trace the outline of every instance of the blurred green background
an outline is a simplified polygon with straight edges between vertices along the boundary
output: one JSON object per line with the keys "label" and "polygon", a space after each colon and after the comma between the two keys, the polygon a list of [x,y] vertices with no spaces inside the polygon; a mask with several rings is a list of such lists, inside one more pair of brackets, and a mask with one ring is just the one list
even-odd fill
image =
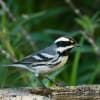
{"label": "blurred green background", "polygon": [[[48,46],[49,45],[58,37],[67,35],[68,36],[72,36],[81,46],[81,48],[75,49],[71,51],[70,55],[69,60],[67,64],[65,64],[63,68],[49,75],[49,76],[53,81],[58,82],[64,83],[66,85],[70,85],[91,84],[99,84],[100,82],[100,0],[76,0],[71,0],[19,0],[0,0],[0,63],[3,64],[9,64],[17,60],[19,60],[32,53],[43,48]],[[1,65],[0,70],[0,87],[11,87],[32,86],[37,86],[38,84],[32,73],[26,70],[18,68],[3,68]],[[47,80],[43,79],[44,84],[49,86],[54,85]]]}

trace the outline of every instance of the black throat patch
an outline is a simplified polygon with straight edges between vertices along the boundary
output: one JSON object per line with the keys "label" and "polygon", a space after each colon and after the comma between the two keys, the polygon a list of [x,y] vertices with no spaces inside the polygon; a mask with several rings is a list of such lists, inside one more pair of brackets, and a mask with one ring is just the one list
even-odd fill
{"label": "black throat patch", "polygon": [[69,50],[66,50],[62,52],[58,52],[59,56],[68,56],[69,54]]}

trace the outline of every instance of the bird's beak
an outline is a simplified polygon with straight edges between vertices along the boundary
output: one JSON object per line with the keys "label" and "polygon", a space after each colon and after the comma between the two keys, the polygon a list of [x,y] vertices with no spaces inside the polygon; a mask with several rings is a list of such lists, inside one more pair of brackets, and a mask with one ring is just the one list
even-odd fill
{"label": "bird's beak", "polygon": [[81,46],[77,43],[76,42],[75,47],[79,47]]}

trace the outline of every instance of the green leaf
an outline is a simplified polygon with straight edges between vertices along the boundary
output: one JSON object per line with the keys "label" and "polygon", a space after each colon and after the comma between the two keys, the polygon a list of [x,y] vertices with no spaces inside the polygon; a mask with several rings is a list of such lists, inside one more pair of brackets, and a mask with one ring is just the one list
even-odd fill
{"label": "green leaf", "polygon": [[0,87],[2,87],[2,88],[6,86],[7,76],[8,78],[7,74],[8,76],[8,69],[6,68],[0,68],[0,77],[1,75],[0,80]]}
{"label": "green leaf", "polygon": [[[73,64],[72,69],[70,80],[70,84],[73,85],[77,84],[76,83],[78,70],[79,61],[80,55],[80,48],[78,48],[78,49],[75,56]],[[84,41],[84,38],[81,38],[80,43],[82,45]]]}
{"label": "green leaf", "polygon": [[94,71],[91,75],[90,79],[88,83],[90,84],[93,83],[94,79],[95,81],[96,76],[100,71],[100,62],[98,62]]}
{"label": "green leaf", "polygon": [[52,9],[43,11],[29,15],[24,15],[16,19],[17,20],[10,24],[12,25],[9,25],[9,28],[13,30],[16,30],[17,29],[22,25],[32,20],[33,24],[36,24],[41,22],[42,21],[47,19],[47,18],[55,16],[65,11],[67,11],[63,8],[54,8],[56,9]]}
{"label": "green leaf", "polygon": [[87,31],[87,34],[93,34],[96,28],[99,27],[98,21],[99,22],[98,14],[96,14],[91,18],[88,16],[83,16],[83,17],[79,19],[78,17],[76,20],[76,21],[82,28],[86,33]]}

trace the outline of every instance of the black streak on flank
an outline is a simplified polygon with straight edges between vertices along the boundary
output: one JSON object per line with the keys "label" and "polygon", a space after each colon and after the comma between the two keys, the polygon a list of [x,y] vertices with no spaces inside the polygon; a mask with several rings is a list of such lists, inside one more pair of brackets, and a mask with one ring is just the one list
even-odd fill
{"label": "black streak on flank", "polygon": [[42,69],[42,66],[49,66],[51,69],[54,65],[55,66],[61,63],[61,61],[58,62],[53,64],[54,63],[48,64],[38,64],[34,65],[33,63],[32,67],[36,67],[41,66]]}
{"label": "black streak on flank", "polygon": [[51,66],[49,67],[52,68],[60,64],[62,62],[60,61],[58,62],[50,65],[53,65]]}

